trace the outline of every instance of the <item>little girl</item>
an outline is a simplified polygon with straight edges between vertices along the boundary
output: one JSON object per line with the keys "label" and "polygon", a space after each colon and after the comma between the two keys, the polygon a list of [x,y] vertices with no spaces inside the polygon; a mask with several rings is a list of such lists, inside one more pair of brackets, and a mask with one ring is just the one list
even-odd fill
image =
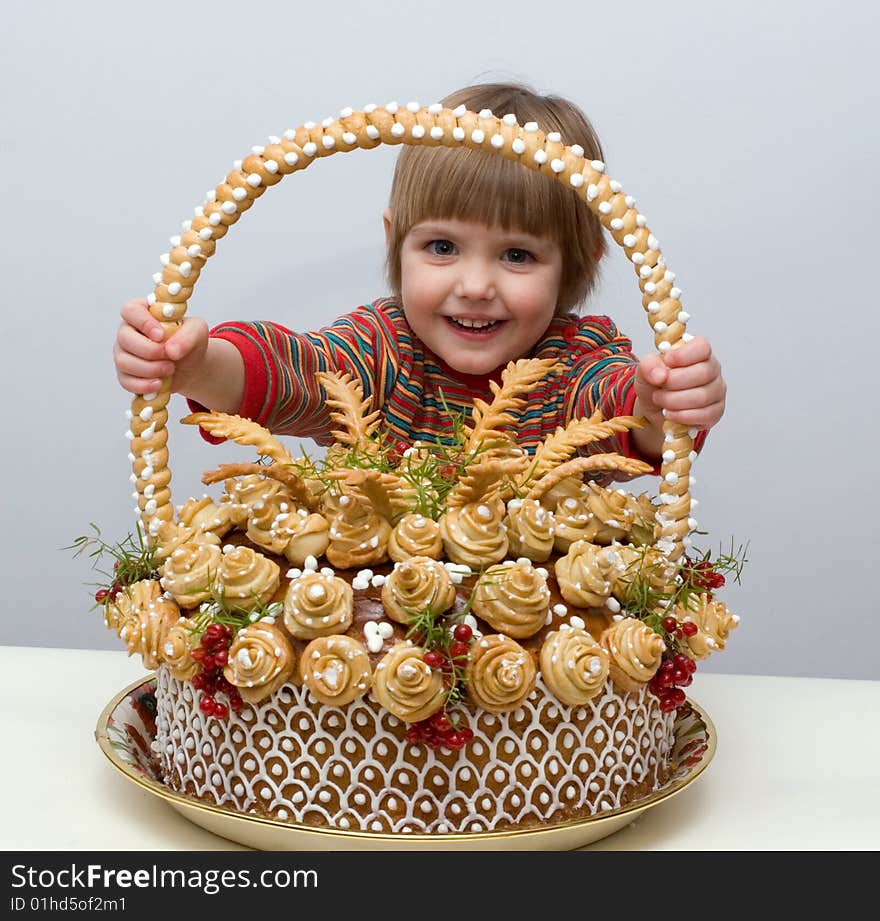
{"label": "little girl", "polygon": [[[316,333],[297,334],[274,322],[229,322],[209,331],[205,321],[190,316],[167,342],[143,298],[124,305],[113,354],[120,384],[133,394],[158,390],[161,378],[172,377],[172,390],[188,397],[192,409],[239,413],[275,431],[329,443],[331,424],[315,371],[341,370],[360,380],[371,411],[380,408],[390,437],[404,443],[451,439],[451,413],[468,413],[476,396],[491,401],[490,384],[510,361],[525,357],[556,358],[561,369],[536,386],[519,418],[517,441],[528,451],[572,418],[589,416],[599,408],[605,417],[636,414],[648,420],[646,427],[617,435],[600,446],[658,466],[664,418],[697,428],[696,448],[724,412],[726,388],[718,361],[705,338],[696,337],[674,349],[636,360],[630,343],[606,316],[579,316],[576,311],[593,287],[606,245],[600,223],[574,193],[546,177],[500,157],[469,149],[406,146],[399,154],[384,222],[391,296],[357,308]],[[514,114],[520,124],[535,122],[542,130],[559,132],[565,144],[581,146],[587,159],[603,160],[601,145],[585,115],[572,102],[513,84],[482,84],[461,89],[442,100],[445,106]]]}

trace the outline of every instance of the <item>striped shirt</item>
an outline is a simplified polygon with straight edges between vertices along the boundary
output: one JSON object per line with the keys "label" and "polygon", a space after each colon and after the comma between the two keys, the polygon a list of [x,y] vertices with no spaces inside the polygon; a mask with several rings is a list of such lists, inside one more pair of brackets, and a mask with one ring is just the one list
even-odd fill
{"label": "striped shirt", "polygon": [[[475,397],[491,402],[490,380],[500,381],[501,368],[485,376],[458,373],[432,352],[412,332],[398,303],[389,297],[358,307],[317,332],[297,334],[273,322],[226,322],[212,329],[211,336],[229,341],[241,352],[245,369],[245,388],[239,414],[263,425],[276,434],[313,438],[321,446],[333,441],[325,394],[316,378],[317,371],[342,371],[360,381],[371,411],[380,409],[389,438],[408,445],[417,440],[452,443],[452,414],[463,414],[468,420]],[[538,383],[527,396],[514,427],[517,443],[530,452],[559,427],[600,409],[605,417],[632,414],[635,398],[634,380],[637,363],[630,340],[620,335],[613,322],[606,316],[555,317],[528,357],[553,358],[561,368]],[[615,451],[629,457],[638,457],[626,432],[589,447],[590,452]],[[191,401],[193,410],[203,409]],[[209,441],[218,440],[202,432]]]}

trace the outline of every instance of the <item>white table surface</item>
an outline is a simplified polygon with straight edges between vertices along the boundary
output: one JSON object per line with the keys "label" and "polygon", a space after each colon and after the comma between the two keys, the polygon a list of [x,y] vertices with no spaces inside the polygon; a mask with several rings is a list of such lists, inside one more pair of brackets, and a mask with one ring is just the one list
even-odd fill
{"label": "white table surface", "polygon": [[[689,693],[713,721],[718,735],[717,752],[705,771],[676,796],[647,810],[635,822],[588,847],[594,850],[871,850],[880,849],[880,681],[791,678],[697,673]],[[0,646],[0,710],[3,740],[0,779],[6,792],[0,825],[0,850],[138,851],[242,850],[246,848],[202,829],[122,775],[100,751],[93,734],[102,710],[116,694],[146,674],[139,659],[128,659],[124,652]]]}

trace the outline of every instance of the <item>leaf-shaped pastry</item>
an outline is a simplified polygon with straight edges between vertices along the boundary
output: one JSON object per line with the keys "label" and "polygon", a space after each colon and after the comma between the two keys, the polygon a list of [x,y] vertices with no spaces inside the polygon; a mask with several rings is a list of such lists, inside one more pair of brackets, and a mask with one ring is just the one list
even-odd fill
{"label": "leaf-shaped pastry", "polygon": [[607,420],[603,418],[601,411],[597,410],[590,417],[571,420],[565,427],[561,426],[538,446],[530,466],[523,481],[518,484],[521,488],[538,480],[546,474],[571,458],[576,451],[588,444],[604,439],[621,432],[644,427],[646,421],[643,417],[627,416],[617,416]]}
{"label": "leaf-shaped pastry", "polygon": [[408,511],[409,503],[405,494],[407,482],[393,473],[385,473],[372,469],[341,469],[327,473],[328,478],[336,479],[353,488],[376,513],[390,522]]}
{"label": "leaf-shaped pastry", "polygon": [[227,438],[242,446],[254,446],[258,454],[271,458],[275,461],[284,464],[290,464],[294,462],[286,448],[275,438],[269,430],[255,422],[237,415],[216,412],[192,413],[181,419],[181,424],[198,425],[214,436]]}
{"label": "leaf-shaped pastry", "polygon": [[224,464],[212,471],[205,472],[202,477],[202,482],[208,485],[222,481],[230,478],[255,474],[275,480],[285,485],[294,499],[312,512],[318,507],[318,498],[307,486],[305,481],[289,466],[277,463],[267,465],[252,463],[240,463],[238,464]]}
{"label": "leaf-shaped pastry", "polygon": [[469,452],[477,451],[482,446],[496,442],[516,442],[509,433],[503,432],[501,428],[515,423],[516,419],[512,412],[524,406],[526,402],[519,396],[555,369],[558,363],[552,359],[521,359],[509,362],[502,374],[500,385],[493,381],[489,383],[494,396],[491,405],[480,399],[474,400],[470,426],[465,426],[464,431],[466,437],[465,450]]}
{"label": "leaf-shaped pastry", "polygon": [[445,506],[448,509],[460,508],[471,503],[488,501],[500,491],[504,478],[508,476],[517,476],[529,463],[529,457],[525,454],[514,457],[501,458],[485,455],[479,460],[468,467],[465,474],[447,495]]}
{"label": "leaf-shaped pastry", "polygon": [[651,472],[652,466],[640,460],[613,453],[608,453],[575,458],[563,464],[546,474],[532,486],[526,497],[530,499],[539,499],[554,486],[568,476],[607,471],[621,472],[629,476],[636,476]]}
{"label": "leaf-shaped pastry", "polygon": [[352,378],[351,374],[339,372],[317,372],[316,376],[327,394],[327,405],[331,407],[330,418],[343,427],[332,432],[337,442],[354,447],[359,447],[371,454],[369,446],[370,438],[378,427],[381,414],[379,410],[368,413],[370,399],[364,399],[363,388],[361,382]]}

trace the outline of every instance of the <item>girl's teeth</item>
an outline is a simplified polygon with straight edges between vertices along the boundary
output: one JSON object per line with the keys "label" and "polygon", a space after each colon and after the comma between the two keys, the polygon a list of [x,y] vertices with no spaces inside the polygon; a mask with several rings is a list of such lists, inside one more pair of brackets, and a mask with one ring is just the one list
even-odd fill
{"label": "girl's teeth", "polygon": [[453,318],[453,321],[459,325],[470,328],[481,329],[493,325],[495,321],[487,321],[473,320],[462,318]]}

